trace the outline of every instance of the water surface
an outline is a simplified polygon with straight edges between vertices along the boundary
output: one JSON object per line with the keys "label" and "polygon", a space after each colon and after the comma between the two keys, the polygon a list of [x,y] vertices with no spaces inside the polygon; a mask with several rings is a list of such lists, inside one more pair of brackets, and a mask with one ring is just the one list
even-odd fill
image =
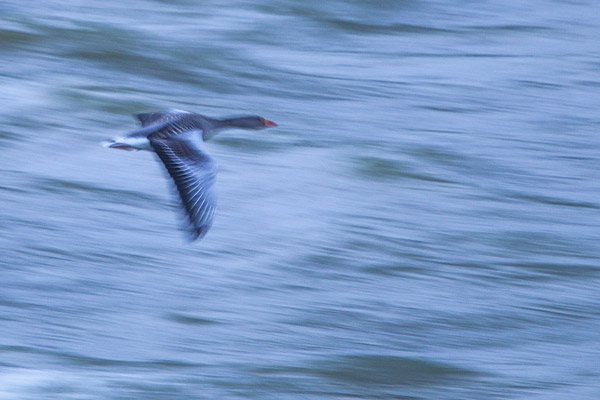
{"label": "water surface", "polygon": [[[0,102],[0,176],[0,399],[373,399],[591,399],[600,397],[599,198],[599,5],[591,1],[470,2],[454,1],[255,1],[227,2],[86,0],[73,3],[4,1],[0,18]],[[229,131],[208,144],[219,166],[219,208],[213,228],[201,243],[188,244],[178,229],[177,206],[164,172],[152,154],[112,151],[98,146],[100,140],[135,129],[132,113],[175,107],[217,117],[251,112],[276,121],[280,127],[261,132]]]}

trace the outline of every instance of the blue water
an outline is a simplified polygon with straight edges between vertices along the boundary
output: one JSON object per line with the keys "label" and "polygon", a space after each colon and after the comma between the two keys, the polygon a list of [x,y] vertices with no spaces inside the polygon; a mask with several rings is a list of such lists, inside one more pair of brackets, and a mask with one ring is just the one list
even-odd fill
{"label": "blue water", "polygon": [[[5,0],[0,6],[0,148],[0,399],[600,399],[600,134],[600,23],[600,3],[589,1],[290,1],[130,1],[26,2]],[[117,151],[98,146],[102,140],[137,128],[131,114],[175,107],[215,117],[256,113],[279,123],[278,128],[258,132],[228,131],[207,144],[218,166],[219,207],[213,228],[201,242],[190,244],[178,228],[178,206],[165,172],[152,154]]]}

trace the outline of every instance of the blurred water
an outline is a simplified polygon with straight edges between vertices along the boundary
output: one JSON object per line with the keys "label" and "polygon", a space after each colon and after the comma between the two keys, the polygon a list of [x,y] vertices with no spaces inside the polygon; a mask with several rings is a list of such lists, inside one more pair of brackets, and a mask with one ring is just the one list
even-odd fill
{"label": "blurred water", "polygon": [[[0,399],[348,399],[600,399],[599,169],[600,3],[589,1],[290,1],[127,1],[27,2],[4,0],[0,6],[0,102],[0,176]],[[97,145],[101,140],[136,128],[131,113],[174,107],[215,116],[256,113],[278,122],[280,128],[258,132],[232,131],[215,138],[208,146],[219,165],[219,208],[214,227],[203,241],[189,245],[177,228],[177,209],[162,168],[151,154],[110,151]]]}

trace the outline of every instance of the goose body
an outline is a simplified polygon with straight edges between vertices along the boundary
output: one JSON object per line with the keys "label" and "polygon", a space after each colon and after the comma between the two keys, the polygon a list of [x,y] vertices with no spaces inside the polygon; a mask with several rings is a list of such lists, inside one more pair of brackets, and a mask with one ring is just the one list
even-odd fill
{"label": "goose body", "polygon": [[205,150],[204,141],[208,140],[221,130],[229,128],[262,129],[278,125],[273,122],[258,116],[250,116],[222,119],[217,119],[181,110],[168,110],[135,115],[141,124],[141,128],[125,136],[104,142],[106,147],[131,151],[144,150],[155,152],[167,170],[175,185],[187,217],[188,224],[186,228],[193,240],[203,237],[211,227],[216,206],[216,197],[214,189],[216,174],[215,163]]}

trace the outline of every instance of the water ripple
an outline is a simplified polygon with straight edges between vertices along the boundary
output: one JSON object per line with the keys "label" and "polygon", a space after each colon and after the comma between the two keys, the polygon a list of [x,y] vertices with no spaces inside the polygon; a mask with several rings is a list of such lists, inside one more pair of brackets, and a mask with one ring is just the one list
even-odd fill
{"label": "water ripple", "polygon": [[345,382],[354,386],[363,385],[439,385],[446,380],[460,380],[471,379],[482,374],[481,372],[441,362],[423,360],[415,358],[372,354],[364,354],[360,355],[352,355],[340,356],[330,360],[314,360],[305,367],[284,367],[262,368],[258,372],[273,374],[299,373],[318,376],[335,381]]}
{"label": "water ripple", "polygon": [[143,361],[125,360],[86,356],[73,353],[49,350],[25,346],[0,346],[0,352],[11,353],[24,353],[29,354],[51,356],[52,358],[61,360],[71,365],[93,367],[114,367],[137,368],[195,368],[200,367],[204,364],[186,362],[175,360],[155,360]]}

